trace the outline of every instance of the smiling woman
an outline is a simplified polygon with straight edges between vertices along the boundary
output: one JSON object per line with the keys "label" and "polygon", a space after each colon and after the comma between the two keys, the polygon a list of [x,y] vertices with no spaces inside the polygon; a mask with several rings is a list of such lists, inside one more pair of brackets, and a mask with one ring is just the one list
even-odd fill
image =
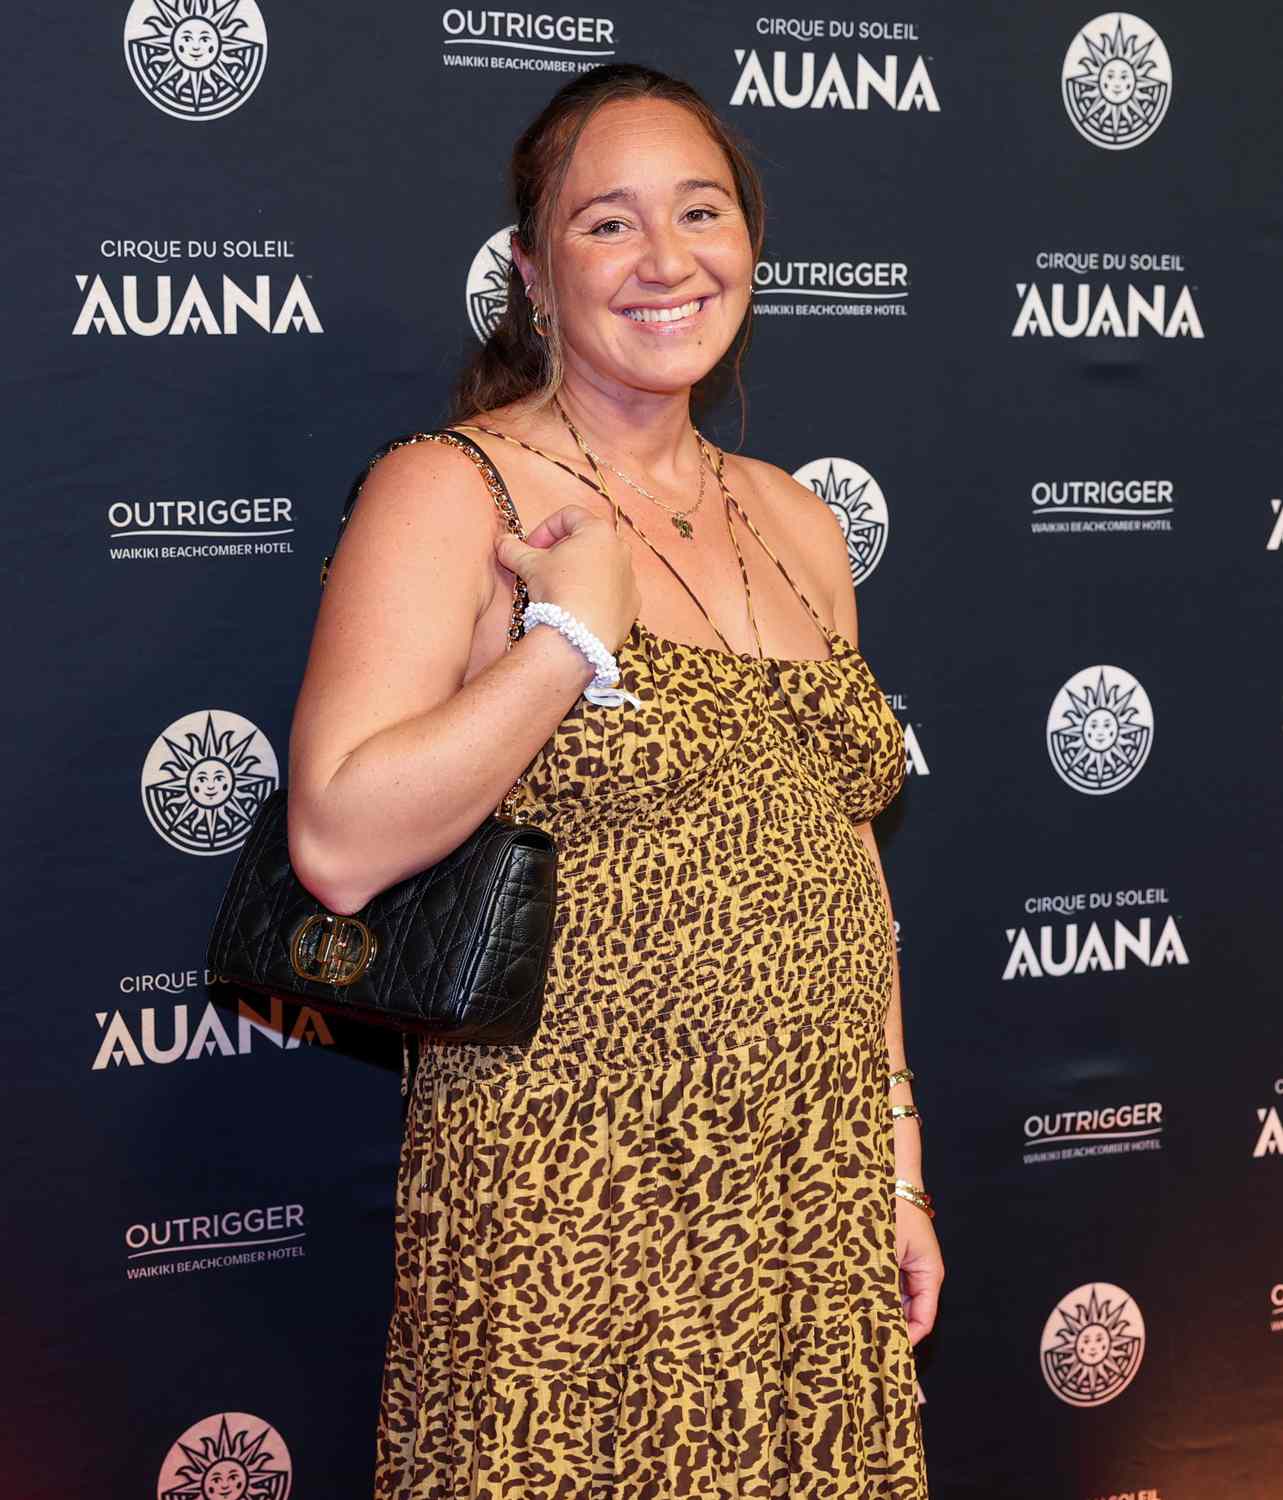
{"label": "smiling woman", "polygon": [[[893,918],[870,821],[897,795],[905,775],[904,736],[859,647],[846,540],[827,504],[774,465],[720,450],[692,424],[692,406],[745,352],[763,220],[761,189],[745,152],[690,86],[640,66],[587,71],[558,93],[517,144],[512,164],[517,216],[506,312],[457,384],[452,427],[374,464],[332,562],[291,740],[292,859],[331,909],[351,912],[389,883],[444,856],[516,780],[514,815],[550,830],[557,847],[557,905],[542,1015],[533,1040],[510,1044],[423,1043],[409,1096],[397,1192],[396,1285],[380,1407],[376,1494],[382,1500],[658,1500],[754,1494],[926,1500],[912,1345],[932,1327],[943,1268],[932,1228],[901,1032]],[[621,689],[608,707],[586,690],[594,637],[618,671]],[[509,637],[518,579],[537,607],[531,629]],[[508,481],[523,527],[508,532],[489,503]]]}
{"label": "smiling woman", "polygon": [[[559,92],[518,141],[510,166],[518,222],[505,316],[457,383],[452,415],[457,419],[523,398],[532,413],[548,402],[563,383],[566,350],[576,309],[564,307],[567,279],[573,285],[583,240],[592,239],[602,248],[590,251],[597,274],[608,276],[647,233],[646,218],[657,210],[707,259],[711,254],[734,288],[718,311],[726,346],[740,332],[727,363],[743,403],[740,366],[752,332],[751,274],[764,242],[764,204],[760,180],[745,147],[691,87],[651,70],[615,66],[595,69]],[[642,138],[656,139],[676,133],[703,169],[673,180],[646,180]],[[631,307],[619,301],[610,310],[647,324],[656,321],[652,313],[682,305],[664,294],[662,281]],[[707,362],[690,385],[696,405],[714,395],[721,384]],[[536,327],[529,287],[541,287],[542,330]],[[707,285],[693,290],[702,304],[723,288]],[[553,269],[559,251],[569,251],[560,282]],[[705,328],[706,348],[720,331]]]}

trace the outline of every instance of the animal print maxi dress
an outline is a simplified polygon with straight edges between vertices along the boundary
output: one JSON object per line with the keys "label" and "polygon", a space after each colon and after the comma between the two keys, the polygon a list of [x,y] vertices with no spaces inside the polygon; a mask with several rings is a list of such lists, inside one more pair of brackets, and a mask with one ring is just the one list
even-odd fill
{"label": "animal print maxi dress", "polygon": [[[830,645],[825,660],[768,659],[659,639],[638,622],[617,653],[623,683],[642,703],[604,709],[579,698],[523,776],[522,805],[557,839],[560,898],[540,1032],[524,1046],[425,1043],[411,1090],[397,1189],[395,1296],[379,1416],[375,1496],[389,1500],[926,1500],[914,1361],[898,1291],[885,1025],[894,943],[874,864],[855,830],[894,798],[904,778],[903,734],[860,651],[821,622],[794,584]],[[726,496],[783,573],[789,575],[731,497]],[[472,449],[493,493],[499,474]]]}

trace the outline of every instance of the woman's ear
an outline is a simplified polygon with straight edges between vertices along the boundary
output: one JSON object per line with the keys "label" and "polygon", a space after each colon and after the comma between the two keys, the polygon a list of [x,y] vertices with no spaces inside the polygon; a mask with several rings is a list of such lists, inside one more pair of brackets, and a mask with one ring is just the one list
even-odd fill
{"label": "woman's ear", "polygon": [[510,240],[510,247],[513,261],[517,268],[524,284],[529,289],[532,285],[532,279],[535,274],[535,268],[530,257],[522,246],[514,230]]}

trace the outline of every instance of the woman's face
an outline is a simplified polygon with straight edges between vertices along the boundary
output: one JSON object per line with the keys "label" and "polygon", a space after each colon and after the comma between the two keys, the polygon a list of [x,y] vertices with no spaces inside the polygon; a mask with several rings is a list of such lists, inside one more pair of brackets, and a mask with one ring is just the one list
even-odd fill
{"label": "woman's face", "polygon": [[681,391],[705,376],[731,345],[750,301],[753,258],[748,228],[737,200],[729,161],[690,111],[668,102],[645,100],[609,104],[594,114],[577,143],[552,228],[552,263],[567,367],[601,386],[664,393]]}

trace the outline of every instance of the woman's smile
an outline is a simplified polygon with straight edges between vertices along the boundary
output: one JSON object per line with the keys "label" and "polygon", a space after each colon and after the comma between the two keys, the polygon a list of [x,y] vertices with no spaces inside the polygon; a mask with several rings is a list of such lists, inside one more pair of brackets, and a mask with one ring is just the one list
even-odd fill
{"label": "woman's smile", "polygon": [[694,327],[701,319],[705,309],[714,294],[706,294],[701,297],[690,299],[680,303],[638,303],[620,309],[620,315],[641,332],[650,336],[673,336]]}

